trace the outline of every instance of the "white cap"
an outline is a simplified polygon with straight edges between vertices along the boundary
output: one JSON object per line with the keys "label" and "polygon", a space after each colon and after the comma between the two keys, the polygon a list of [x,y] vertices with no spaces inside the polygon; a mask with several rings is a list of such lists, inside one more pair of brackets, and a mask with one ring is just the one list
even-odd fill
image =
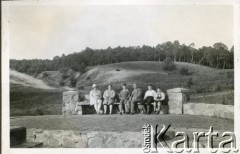
{"label": "white cap", "polygon": [[92,88],[96,88],[97,86],[97,84],[93,84],[92,87]]}

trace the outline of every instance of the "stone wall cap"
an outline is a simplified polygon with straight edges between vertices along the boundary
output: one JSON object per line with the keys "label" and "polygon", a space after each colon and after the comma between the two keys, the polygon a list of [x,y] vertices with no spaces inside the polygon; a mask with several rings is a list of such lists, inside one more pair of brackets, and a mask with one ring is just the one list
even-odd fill
{"label": "stone wall cap", "polygon": [[63,95],[72,94],[78,94],[78,91],[67,91],[63,92]]}
{"label": "stone wall cap", "polygon": [[175,88],[167,90],[167,93],[182,93],[189,92],[189,89],[183,88]]}

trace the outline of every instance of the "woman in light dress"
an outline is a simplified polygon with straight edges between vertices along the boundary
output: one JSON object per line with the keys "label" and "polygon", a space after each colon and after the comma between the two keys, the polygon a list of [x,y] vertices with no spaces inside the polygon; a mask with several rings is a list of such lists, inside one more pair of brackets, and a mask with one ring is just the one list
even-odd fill
{"label": "woman in light dress", "polygon": [[114,102],[115,96],[116,95],[114,90],[113,90],[111,85],[108,85],[108,89],[104,92],[103,96],[104,100],[103,102],[104,108],[104,114],[107,114],[107,108],[109,105],[109,114],[112,114],[112,110]]}
{"label": "woman in light dress", "polygon": [[95,108],[97,114],[101,114],[102,111],[100,110],[102,105],[102,94],[100,90],[98,89],[96,84],[93,84],[92,86],[92,90],[90,92],[90,105],[94,105],[94,109]]}

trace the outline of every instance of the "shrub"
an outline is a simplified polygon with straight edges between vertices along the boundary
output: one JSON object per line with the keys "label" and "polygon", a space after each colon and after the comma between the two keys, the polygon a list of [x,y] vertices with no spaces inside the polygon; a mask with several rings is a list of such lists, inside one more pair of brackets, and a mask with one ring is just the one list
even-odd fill
{"label": "shrub", "polygon": [[188,88],[189,88],[193,85],[192,78],[190,78],[187,83]]}
{"label": "shrub", "polygon": [[66,84],[62,81],[60,81],[59,84],[60,86],[64,86]]}
{"label": "shrub", "polygon": [[163,69],[166,71],[172,71],[176,69],[176,65],[174,63],[171,59],[172,58],[167,57],[164,61],[163,65]]}
{"label": "shrub", "polygon": [[35,115],[43,115],[43,110],[38,108],[37,110],[36,108]]}
{"label": "shrub", "polygon": [[84,86],[80,86],[79,85],[78,90],[84,90]]}
{"label": "shrub", "polygon": [[85,79],[87,80],[90,80],[91,78],[89,76]]}
{"label": "shrub", "polygon": [[43,74],[43,78],[47,77],[48,76],[47,72],[44,72]]}
{"label": "shrub", "polygon": [[61,77],[62,77],[63,80],[67,79],[69,76],[68,77],[67,73],[63,73]]}
{"label": "shrub", "polygon": [[234,74],[232,72],[228,72],[227,75],[228,80],[229,79],[233,79],[234,78]]}
{"label": "shrub", "polygon": [[119,67],[118,69],[117,67],[116,71],[120,71]]}
{"label": "shrub", "polygon": [[202,87],[196,89],[197,93],[206,93],[206,89]]}
{"label": "shrub", "polygon": [[189,70],[187,68],[183,67],[180,69],[180,74],[183,75],[189,75]]}
{"label": "shrub", "polygon": [[76,87],[77,80],[78,79],[74,78],[74,76],[71,76],[70,81],[70,86],[72,87]]}
{"label": "shrub", "polygon": [[25,112],[21,113],[21,114],[30,116],[31,115],[35,115],[33,114],[32,113],[28,107]]}
{"label": "shrub", "polygon": [[64,67],[63,67],[59,69],[60,73],[66,73],[69,69],[70,68]]}
{"label": "shrub", "polygon": [[38,74],[39,73],[34,73],[33,76],[35,78],[37,78]]}
{"label": "shrub", "polygon": [[221,86],[219,85],[214,85],[212,86],[211,87],[211,92],[217,92],[221,91]]}
{"label": "shrub", "polygon": [[86,71],[86,64],[85,63],[81,63],[79,67],[78,66],[78,71],[82,73],[85,73]]}
{"label": "shrub", "polygon": [[195,86],[195,89],[197,93],[203,93],[203,94],[208,92],[208,86],[207,86],[203,84],[204,85]]}

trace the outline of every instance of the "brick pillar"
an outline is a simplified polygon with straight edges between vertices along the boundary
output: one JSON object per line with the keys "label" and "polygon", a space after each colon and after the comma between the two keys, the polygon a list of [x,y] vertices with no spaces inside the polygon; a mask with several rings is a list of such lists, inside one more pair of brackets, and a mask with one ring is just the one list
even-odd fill
{"label": "brick pillar", "polygon": [[63,92],[63,98],[62,111],[62,115],[73,115],[77,114],[77,110],[76,109],[78,101],[79,96],[77,91],[65,91],[67,92]]}
{"label": "brick pillar", "polygon": [[169,114],[183,114],[183,104],[186,100],[186,92],[187,94],[189,90],[184,88],[173,88],[175,89],[171,89],[167,90],[167,92],[169,99],[168,106],[169,104]]}

